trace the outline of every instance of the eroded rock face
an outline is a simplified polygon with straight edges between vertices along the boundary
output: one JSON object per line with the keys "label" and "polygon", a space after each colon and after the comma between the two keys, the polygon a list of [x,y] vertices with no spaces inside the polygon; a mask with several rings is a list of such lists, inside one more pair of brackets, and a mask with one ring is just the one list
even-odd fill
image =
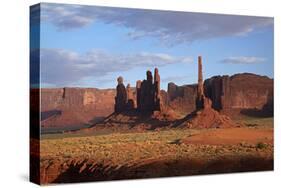
{"label": "eroded rock face", "polygon": [[115,112],[122,112],[126,110],[127,110],[127,102],[128,100],[127,91],[123,83],[123,79],[122,77],[118,77],[117,82],[118,80],[118,84],[116,88],[115,106]]}
{"label": "eroded rock face", "polygon": [[83,96],[83,106],[94,105],[96,101],[96,97],[93,92],[85,91],[84,95]]}
{"label": "eroded rock face", "polygon": [[133,110],[135,107],[135,102],[133,92],[130,86],[130,84],[127,84],[126,90],[127,92],[128,101],[127,102],[127,108],[126,106],[127,110]]}
{"label": "eroded rock face", "polygon": [[95,109],[98,111],[104,111],[103,109],[109,110],[109,109],[113,110],[114,99],[115,93],[116,93],[114,89],[106,89],[86,88],[41,88],[41,112],[57,109],[57,110],[66,109],[84,108]]}
{"label": "eroded rock face", "polygon": [[273,79],[263,76],[247,73],[242,74],[237,74],[231,77],[227,76],[219,76],[211,78],[205,81],[206,95],[213,100],[213,108],[220,110],[226,113],[230,113],[234,111],[239,111],[247,109],[249,112],[253,110],[257,110],[264,111],[264,113],[268,113],[269,111],[273,111]]}
{"label": "eroded rock face", "polygon": [[161,106],[162,106],[161,102],[160,89],[160,77],[159,72],[157,68],[155,68],[154,73],[154,85],[155,89],[154,90],[154,110],[159,111],[161,110]]}
{"label": "eroded rock face", "polygon": [[204,90],[203,78],[202,67],[202,59],[200,55],[198,58],[198,83],[197,87],[196,106],[196,110],[189,114],[184,118],[179,121],[183,121],[183,123],[179,126],[183,126],[191,128],[222,128],[235,126],[235,125],[228,116],[222,115],[216,110],[213,107],[212,100],[208,97],[205,95]]}
{"label": "eroded rock face", "polygon": [[202,66],[202,59],[200,55],[198,58],[198,82],[197,89],[196,106],[196,110],[200,110],[200,109],[204,108],[204,99],[205,97],[204,92],[204,88]]}
{"label": "eroded rock face", "polygon": [[65,90],[62,88],[54,88],[50,89],[46,88],[42,88],[40,92],[41,96],[41,111],[47,111],[56,109],[62,105],[62,104],[69,106],[68,105],[70,104],[64,104],[66,102],[62,100],[64,99],[63,98],[64,92],[65,91],[69,89],[67,87]]}
{"label": "eroded rock face", "polygon": [[141,85],[142,81],[140,80],[139,79],[136,83],[136,99],[137,109],[140,110],[141,98]]}
{"label": "eroded rock face", "polygon": [[136,96],[137,110],[140,112],[149,113],[153,113],[154,111],[158,111],[160,112],[163,107],[161,96],[160,85],[160,76],[157,68],[155,68],[154,71],[154,79],[150,70],[149,72],[149,69],[146,73],[146,77],[147,78],[142,81],[137,81],[136,86]]}
{"label": "eroded rock face", "polygon": [[167,102],[169,106],[170,107],[174,110],[182,114],[183,115],[193,112],[196,108],[196,102],[195,104],[197,93],[197,84],[190,85],[178,86],[177,85],[173,83],[169,83],[168,85],[167,98]]}
{"label": "eroded rock face", "polygon": [[[238,113],[242,112],[247,114],[247,112],[251,113],[252,110],[256,111],[263,110],[267,112],[260,112],[263,113],[273,113],[273,80],[265,76],[261,76],[253,74],[248,73],[236,74],[232,76],[215,76],[205,80],[204,85],[204,95],[212,100],[212,107],[217,110],[221,111],[226,114]],[[172,83],[169,83],[168,88],[168,92],[169,104],[173,109],[178,111],[182,113],[190,113],[196,109],[195,104],[192,104],[197,95],[196,89],[197,85],[192,85],[178,86]]]}
{"label": "eroded rock face", "polygon": [[[230,119],[229,116],[228,116],[221,114],[220,113],[209,106],[208,107],[204,107],[204,108],[200,110],[190,114],[186,116],[185,121],[179,126],[183,126],[189,128],[224,128],[235,127],[239,125],[237,124]],[[207,99],[207,104],[211,104],[209,99],[208,98],[203,99],[205,100]]]}
{"label": "eroded rock face", "polygon": [[[53,127],[69,127],[79,125],[91,124],[109,115],[114,112],[114,108],[116,92],[115,89],[76,88],[61,88],[51,89],[43,88],[41,91],[41,123],[44,128]],[[204,81],[204,94],[211,99],[213,108],[231,116],[233,112],[242,113],[246,115],[264,115],[265,112],[272,116],[273,112],[273,79],[266,77],[253,74],[244,73],[231,76],[216,76]],[[171,109],[184,116],[196,110],[195,104],[197,93],[197,84],[190,85],[178,86],[172,83],[168,83],[168,93],[163,90],[160,91],[161,102],[167,110]],[[140,90],[141,81],[137,81],[137,88],[131,88],[134,104],[138,105],[140,98],[137,98],[137,94]]]}
{"label": "eroded rock face", "polygon": [[48,88],[42,88],[41,91],[41,110],[41,122],[42,132],[49,132],[49,130],[53,131],[58,128],[58,129],[69,130],[80,128],[92,123],[98,121],[114,112],[114,99],[116,92],[114,89],[106,89],[84,88],[54,88],[56,89]]}
{"label": "eroded rock face", "polygon": [[140,91],[140,105],[139,107],[140,111],[147,112],[152,112],[154,109],[154,96],[155,90],[153,82],[153,79],[151,71],[147,71],[146,75],[147,77],[146,79],[142,81]]}

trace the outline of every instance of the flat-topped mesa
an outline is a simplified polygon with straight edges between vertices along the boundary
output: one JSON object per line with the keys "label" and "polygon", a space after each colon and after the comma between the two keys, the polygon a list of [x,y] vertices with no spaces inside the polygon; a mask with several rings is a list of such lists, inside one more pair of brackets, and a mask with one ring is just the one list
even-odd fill
{"label": "flat-topped mesa", "polygon": [[117,85],[116,89],[115,106],[115,112],[122,112],[126,110],[127,106],[127,101],[128,101],[126,88],[125,87],[123,83],[123,79],[121,76],[117,78],[118,85]]}

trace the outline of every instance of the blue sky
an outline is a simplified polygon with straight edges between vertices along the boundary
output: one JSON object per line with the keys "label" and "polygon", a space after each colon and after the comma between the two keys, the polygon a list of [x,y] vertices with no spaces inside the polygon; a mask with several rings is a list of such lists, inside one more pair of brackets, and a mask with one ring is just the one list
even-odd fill
{"label": "blue sky", "polygon": [[125,79],[125,84],[130,83],[133,87],[137,80],[144,80],[146,70],[152,70],[158,66],[162,82],[161,89],[167,89],[168,82],[173,82],[179,85],[197,83],[197,56],[201,55],[203,59],[203,69],[204,77],[208,78],[215,75],[232,75],[236,73],[249,72],[267,76],[273,78],[273,18],[208,14],[181,12],[117,8],[55,4],[49,4],[43,3],[41,7],[41,36],[40,40],[41,72],[41,79],[42,87],[83,87],[112,88],[116,87],[116,78],[121,75]]}

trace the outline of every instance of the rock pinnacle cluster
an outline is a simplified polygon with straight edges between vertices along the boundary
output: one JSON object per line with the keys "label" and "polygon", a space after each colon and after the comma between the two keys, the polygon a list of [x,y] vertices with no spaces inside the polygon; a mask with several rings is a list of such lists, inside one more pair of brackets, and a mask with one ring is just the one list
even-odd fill
{"label": "rock pinnacle cluster", "polygon": [[[123,83],[123,79],[120,75],[117,80],[118,84],[116,88],[115,107],[115,112],[123,112],[132,110],[136,110],[140,112],[148,113],[152,113],[155,111],[161,111],[160,80],[159,70],[156,67],[154,70],[154,77],[152,76],[152,72],[148,70],[146,73],[146,77],[143,81],[139,80],[136,83],[136,90],[135,88],[136,96],[134,101],[134,99],[130,86],[130,84],[128,84],[126,89]],[[135,102],[136,100],[136,105],[135,107]]]}

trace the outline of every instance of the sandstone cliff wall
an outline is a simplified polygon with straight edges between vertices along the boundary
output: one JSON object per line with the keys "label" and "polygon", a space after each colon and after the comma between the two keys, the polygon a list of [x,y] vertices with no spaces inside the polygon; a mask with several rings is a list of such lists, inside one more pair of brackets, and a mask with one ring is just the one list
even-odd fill
{"label": "sandstone cliff wall", "polygon": [[195,104],[197,93],[197,84],[190,85],[178,86],[177,85],[173,83],[169,83],[168,85],[167,98],[167,104],[174,110],[179,112],[183,115],[185,115],[195,110],[196,108],[196,102]]}
{"label": "sandstone cliff wall", "polygon": [[56,109],[77,109],[82,108],[91,109],[99,111],[106,111],[108,110],[112,112],[113,108],[112,104],[114,103],[115,91],[114,89],[104,89],[86,88],[60,88],[56,89],[43,88],[41,91],[41,111],[46,111]]}
{"label": "sandstone cliff wall", "polygon": [[[273,113],[273,80],[265,76],[261,76],[253,74],[247,73],[241,74],[236,74],[232,76],[215,76],[205,80],[204,85],[204,94],[212,100],[212,107],[227,114],[235,113],[246,112],[244,113],[251,112],[250,110],[254,110],[259,111],[266,110],[267,113]],[[197,85],[193,85],[177,86],[170,82],[168,89],[169,105],[175,110],[177,110],[183,113],[187,113],[192,112],[195,108],[194,100],[197,93],[196,89]]]}
{"label": "sandstone cliff wall", "polygon": [[110,115],[114,110],[114,105],[115,89],[106,89],[84,88],[54,88],[56,89],[42,88],[41,91],[41,127],[43,128],[43,132],[46,129],[50,132],[56,131],[56,127],[57,128],[65,129],[66,127],[70,130],[79,128],[93,123],[99,121],[104,117]]}
{"label": "sandstone cliff wall", "polygon": [[[58,127],[70,127],[81,126],[95,122],[102,118],[107,116],[114,112],[114,100],[116,93],[115,89],[76,88],[65,88],[49,89],[45,88],[41,90],[41,124],[43,128]],[[263,115],[265,110],[269,115],[273,115],[273,79],[263,76],[253,74],[245,73],[231,76],[215,76],[204,81],[204,94],[211,99],[213,107],[218,110],[229,115],[233,113],[243,113],[247,115],[254,115],[261,112]],[[166,107],[171,108],[180,114],[185,115],[195,110],[196,106],[195,104],[197,93],[197,84],[178,86],[173,83],[168,83],[168,92],[162,91],[160,92],[162,104]],[[136,104],[136,97],[135,88],[132,88],[133,98]],[[35,92],[31,92],[32,96]]]}

